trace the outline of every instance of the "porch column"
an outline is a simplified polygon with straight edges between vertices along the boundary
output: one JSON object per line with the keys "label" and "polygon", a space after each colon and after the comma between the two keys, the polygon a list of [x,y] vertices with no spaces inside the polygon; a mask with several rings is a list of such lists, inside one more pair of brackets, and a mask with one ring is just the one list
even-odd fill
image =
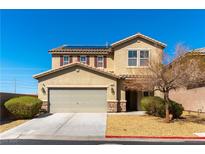
{"label": "porch column", "polygon": [[119,91],[120,98],[119,96],[118,110],[120,112],[125,112],[126,110],[126,101],[127,103],[126,98],[126,92],[124,88],[123,89],[122,81],[119,86],[120,90],[119,88],[120,93]]}
{"label": "porch column", "polygon": [[107,101],[108,105],[107,112],[112,113],[118,112],[117,111],[117,106],[118,102],[117,97],[117,83],[112,83],[114,84],[109,84],[108,87],[107,91],[108,99]]}

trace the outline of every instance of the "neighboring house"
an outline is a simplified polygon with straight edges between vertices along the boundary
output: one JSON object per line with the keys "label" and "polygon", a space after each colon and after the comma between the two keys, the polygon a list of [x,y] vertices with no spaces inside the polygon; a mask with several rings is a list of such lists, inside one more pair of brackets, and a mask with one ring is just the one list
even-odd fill
{"label": "neighboring house", "polygon": [[153,62],[157,62],[161,63],[162,59],[163,50],[166,46],[165,44],[144,35],[138,33],[134,35],[123,39],[108,46],[69,46],[65,45],[60,47],[49,50],[49,52],[52,56],[52,69],[48,71],[35,75],[34,78],[38,80],[38,97],[46,103],[48,104],[48,110],[51,112],[119,112],[140,110],[140,106],[139,104],[141,97],[153,94],[153,92],[140,87],[143,87],[143,82],[139,83],[139,88],[134,90],[124,85],[126,81],[132,82],[131,78],[142,78],[147,75],[148,63]]}
{"label": "neighboring house", "polygon": [[[205,83],[197,83],[199,84],[191,85],[186,88],[181,88],[171,91],[170,92],[170,99],[171,99],[181,104],[182,104],[185,109],[185,110],[192,111],[201,112],[205,112]],[[201,49],[196,49],[191,51],[186,54],[184,58],[186,58],[190,55],[192,55],[192,58],[200,58],[201,62],[201,66],[200,70],[204,72],[205,74],[205,48],[199,48]]]}

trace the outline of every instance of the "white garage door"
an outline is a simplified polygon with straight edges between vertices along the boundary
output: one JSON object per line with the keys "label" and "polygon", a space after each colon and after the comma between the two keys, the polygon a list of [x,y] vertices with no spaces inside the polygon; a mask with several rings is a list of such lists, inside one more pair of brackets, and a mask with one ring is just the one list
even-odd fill
{"label": "white garage door", "polygon": [[107,112],[106,93],[106,89],[97,89],[82,88],[76,89],[70,88],[72,89],[50,89],[49,92],[50,113],[65,112]]}

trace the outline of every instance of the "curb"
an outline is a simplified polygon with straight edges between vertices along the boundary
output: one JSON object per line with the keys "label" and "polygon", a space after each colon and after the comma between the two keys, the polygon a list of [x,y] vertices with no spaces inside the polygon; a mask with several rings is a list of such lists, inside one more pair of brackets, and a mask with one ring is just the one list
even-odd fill
{"label": "curb", "polygon": [[110,136],[108,135],[104,137],[109,138],[133,138],[131,139],[135,138],[138,139],[136,138],[143,139],[192,139],[201,140],[205,140],[205,137],[190,137],[176,136]]}

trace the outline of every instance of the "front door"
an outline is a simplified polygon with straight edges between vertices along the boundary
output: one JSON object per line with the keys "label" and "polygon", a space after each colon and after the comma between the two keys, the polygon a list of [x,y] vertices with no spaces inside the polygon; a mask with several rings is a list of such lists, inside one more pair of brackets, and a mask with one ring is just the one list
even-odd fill
{"label": "front door", "polygon": [[126,91],[126,101],[127,99],[126,110],[129,111],[137,111],[138,109],[137,102],[138,104],[138,95],[137,91]]}

